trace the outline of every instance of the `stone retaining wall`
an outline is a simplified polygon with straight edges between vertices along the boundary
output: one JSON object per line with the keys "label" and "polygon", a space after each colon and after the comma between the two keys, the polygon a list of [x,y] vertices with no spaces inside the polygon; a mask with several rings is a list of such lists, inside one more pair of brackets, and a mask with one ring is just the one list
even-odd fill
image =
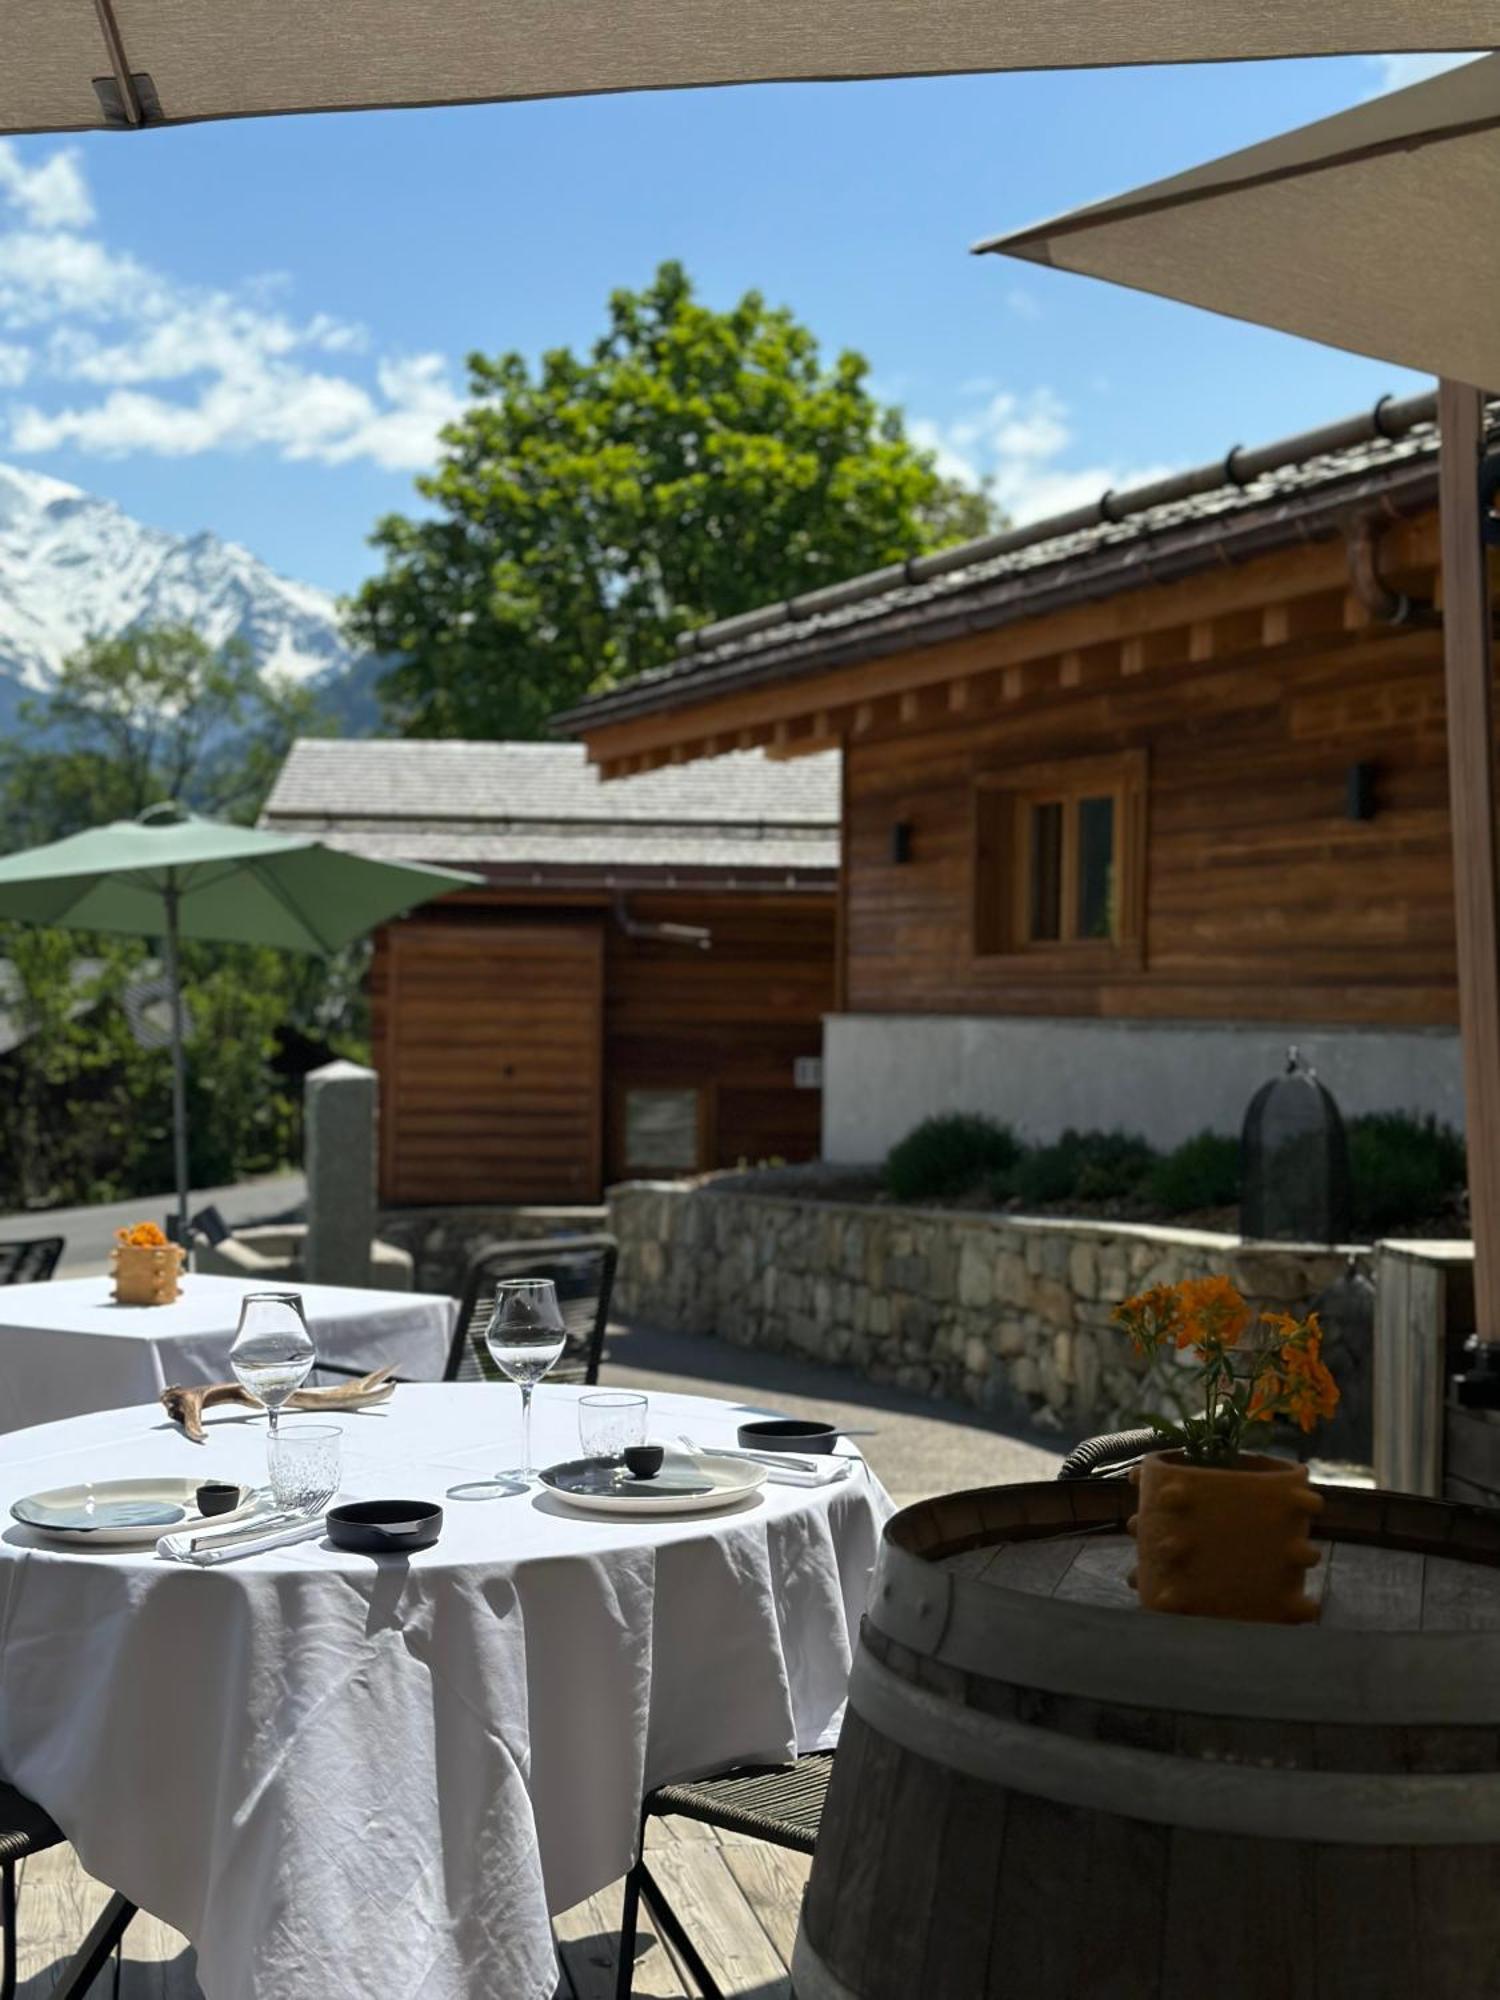
{"label": "stone retaining wall", "polygon": [[[655,1325],[856,1368],[869,1378],[1069,1433],[1106,1429],[1161,1400],[1109,1318],[1116,1302],[1153,1284],[1226,1271],[1256,1307],[1306,1307],[1345,1271],[1348,1251],[1281,1244],[1246,1244],[1233,1237],[1183,1229],[816,1201],[715,1190],[714,1184],[634,1183],[610,1190],[610,1227],[621,1243],[615,1310]],[[1370,1355],[1341,1352],[1333,1338],[1325,1350],[1351,1404],[1368,1378]],[[1355,1252],[1368,1275],[1370,1252]]]}

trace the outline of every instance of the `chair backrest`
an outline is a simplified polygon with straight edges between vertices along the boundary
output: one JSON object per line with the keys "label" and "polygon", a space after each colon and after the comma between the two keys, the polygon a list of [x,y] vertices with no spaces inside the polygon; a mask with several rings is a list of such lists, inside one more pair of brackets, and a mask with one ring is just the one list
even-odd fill
{"label": "chair backrest", "polygon": [[1163,1448],[1163,1441],[1157,1433],[1145,1426],[1131,1430],[1089,1438],[1077,1445],[1062,1462],[1057,1475],[1059,1479],[1081,1479],[1101,1477],[1122,1477],[1147,1454]]}
{"label": "chair backrest", "polygon": [[497,1283],[504,1278],[541,1277],[553,1279],[568,1331],[565,1352],[547,1379],[597,1382],[619,1246],[611,1235],[598,1235],[485,1243],[474,1255],[467,1271],[444,1376],[444,1380],[504,1380],[489,1354],[482,1336],[492,1310]]}
{"label": "chair backrest", "polygon": [[0,1243],[0,1285],[47,1281],[52,1278],[65,1247],[65,1238],[53,1236],[30,1240]]}

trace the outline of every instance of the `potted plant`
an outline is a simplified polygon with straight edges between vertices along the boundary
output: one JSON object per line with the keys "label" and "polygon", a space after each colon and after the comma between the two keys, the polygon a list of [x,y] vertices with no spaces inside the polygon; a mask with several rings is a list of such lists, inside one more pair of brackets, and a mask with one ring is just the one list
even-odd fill
{"label": "potted plant", "polygon": [[1306,1574],[1321,1558],[1307,1531],[1323,1500],[1309,1488],[1306,1466],[1245,1448],[1248,1441],[1282,1418],[1309,1432],[1336,1409],[1340,1393],[1322,1359],[1318,1316],[1263,1312],[1252,1330],[1252,1312],[1227,1276],[1215,1276],[1159,1285],[1117,1307],[1114,1318],[1145,1357],[1167,1357],[1166,1388],[1178,1417],[1145,1416],[1165,1448],[1146,1457],[1136,1474],[1138,1506],[1128,1525],[1137,1542],[1137,1566],[1130,1579],[1145,1609],[1277,1622],[1310,1621],[1318,1610],[1305,1591]]}
{"label": "potted plant", "polygon": [[117,1228],[111,1258],[115,1302],[128,1305],[151,1306],[173,1303],[178,1298],[184,1254],[180,1246],[170,1242],[158,1225],[145,1221],[130,1228]]}

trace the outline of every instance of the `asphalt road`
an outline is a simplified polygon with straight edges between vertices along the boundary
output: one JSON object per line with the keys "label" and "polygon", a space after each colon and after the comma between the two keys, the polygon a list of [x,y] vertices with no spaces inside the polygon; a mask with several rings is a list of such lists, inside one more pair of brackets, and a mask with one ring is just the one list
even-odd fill
{"label": "asphalt road", "polygon": [[[117,1228],[150,1218],[162,1222],[175,1205],[175,1196],[164,1192],[115,1204],[30,1212],[0,1217],[0,1242],[62,1234],[66,1244],[57,1276],[83,1276],[103,1273],[108,1267],[108,1254]],[[209,1204],[217,1207],[230,1224],[245,1224],[276,1217],[305,1199],[305,1181],[301,1173],[253,1180],[235,1186],[193,1191],[191,1213]]]}

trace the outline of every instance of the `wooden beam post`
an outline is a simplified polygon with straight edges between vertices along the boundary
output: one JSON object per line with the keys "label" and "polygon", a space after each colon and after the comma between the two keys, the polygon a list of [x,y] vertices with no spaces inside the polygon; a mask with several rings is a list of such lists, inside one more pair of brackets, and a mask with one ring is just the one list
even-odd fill
{"label": "wooden beam post", "polygon": [[1483,440],[1484,398],[1480,390],[1444,379],[1439,388],[1441,534],[1445,671],[1460,1022],[1463,1054],[1470,1209],[1474,1242],[1476,1329],[1482,1341],[1500,1341],[1500,875],[1498,871],[1492,641],[1485,547],[1481,535],[1478,470]]}

